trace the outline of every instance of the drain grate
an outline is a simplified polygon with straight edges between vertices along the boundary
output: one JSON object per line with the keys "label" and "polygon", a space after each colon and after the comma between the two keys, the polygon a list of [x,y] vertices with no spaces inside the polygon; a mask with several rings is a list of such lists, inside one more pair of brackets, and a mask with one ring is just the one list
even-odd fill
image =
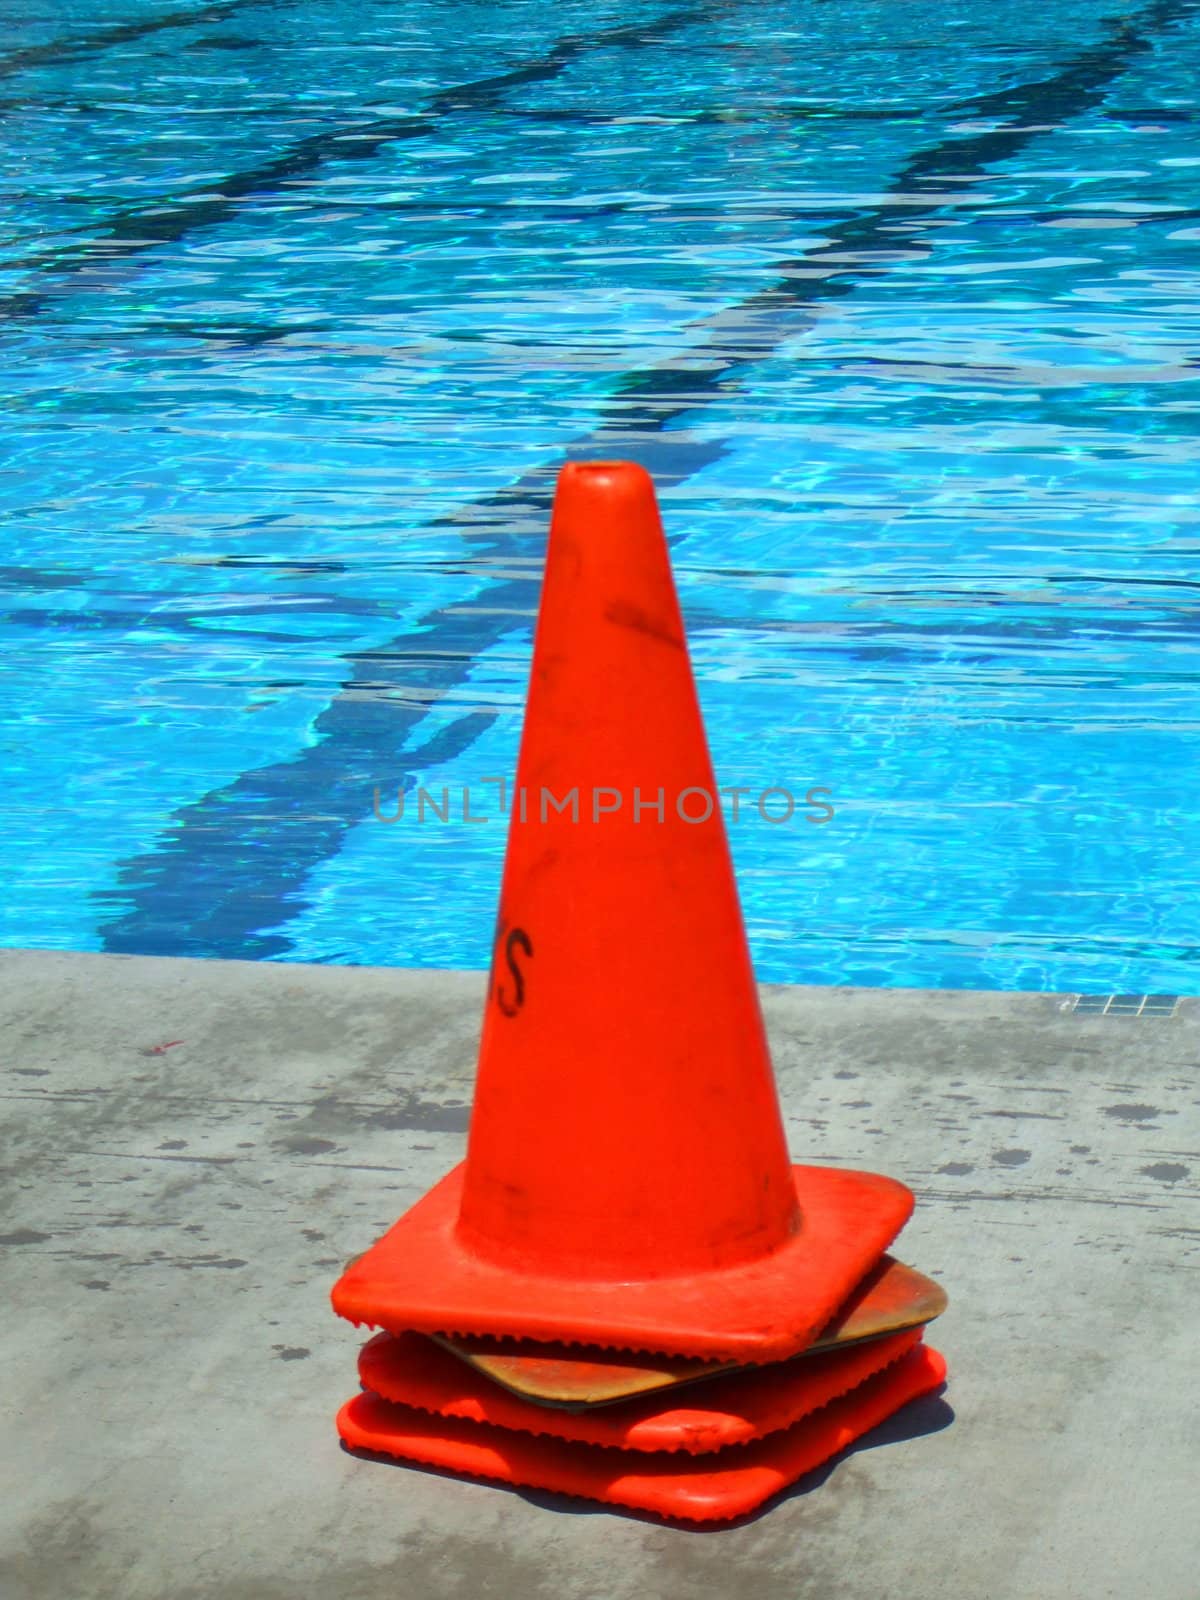
{"label": "drain grate", "polygon": [[1077,1014],[1169,1017],[1175,1013],[1180,997],[1175,995],[1125,994],[1104,995],[1078,995],[1074,997],[1074,1003],[1069,1009]]}

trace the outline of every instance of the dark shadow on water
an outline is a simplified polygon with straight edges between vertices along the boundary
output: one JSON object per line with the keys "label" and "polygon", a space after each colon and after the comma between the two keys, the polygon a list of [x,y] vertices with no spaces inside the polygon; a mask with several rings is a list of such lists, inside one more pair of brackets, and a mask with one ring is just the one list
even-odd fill
{"label": "dark shadow on water", "polygon": [[956,1420],[953,1409],[941,1391],[913,1401],[844,1450],[743,1516],[709,1523],[692,1523],[622,1506],[611,1505],[492,1479],[472,1476],[342,1445],[343,1452],[360,1460],[411,1470],[452,1481],[470,1481],[509,1491],[539,1509],[575,1516],[617,1516],[691,1534],[715,1534],[751,1525],[786,1501],[805,1498],[821,1487],[844,1462],[856,1454],[934,1434],[946,1429]]}

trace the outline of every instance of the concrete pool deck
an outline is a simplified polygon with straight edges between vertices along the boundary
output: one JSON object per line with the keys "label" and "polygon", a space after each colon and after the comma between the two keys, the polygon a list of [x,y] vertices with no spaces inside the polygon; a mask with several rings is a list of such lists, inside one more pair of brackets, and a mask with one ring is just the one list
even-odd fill
{"label": "concrete pool deck", "polygon": [[914,1187],[919,1204],[896,1253],[945,1282],[952,1306],[931,1337],[951,1363],[946,1397],[921,1403],[742,1526],[685,1531],[574,1502],[359,1461],[338,1449],[332,1415],[354,1388],[359,1333],[331,1315],[327,1293],[338,1271],[462,1155],[484,978],[477,974],[0,952],[0,1072],[5,1098],[0,1256],[5,1419],[0,1425],[0,1591],[7,1600],[293,1600],[297,1596],[380,1597],[702,1597],[965,1600],[1196,1600],[1197,1274],[1200,1257],[1200,1001],[1182,1001],[1172,1016],[1083,1016],[1053,995],[765,988],[764,1003],[794,1158],[884,1170]]}

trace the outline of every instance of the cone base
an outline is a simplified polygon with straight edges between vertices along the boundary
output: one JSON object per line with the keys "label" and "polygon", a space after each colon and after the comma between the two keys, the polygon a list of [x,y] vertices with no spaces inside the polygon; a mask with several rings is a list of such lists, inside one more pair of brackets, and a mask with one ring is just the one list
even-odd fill
{"label": "cone base", "polygon": [[343,1274],[331,1293],[335,1312],[353,1322],[401,1332],[480,1334],[724,1359],[740,1364],[783,1360],[810,1344],[888,1247],[912,1212],[913,1196],[901,1183],[881,1175],[811,1166],[792,1167],[802,1224],[798,1232],[772,1254],[742,1266],[691,1275],[619,1282],[549,1277],[485,1261],[466,1249],[456,1230],[464,1172],[462,1164],[439,1183]]}
{"label": "cone base", "polygon": [[507,1430],[629,1451],[704,1454],[747,1443],[788,1427],[851,1391],[908,1354],[920,1341],[919,1331],[911,1331],[846,1350],[728,1373],[690,1386],[684,1396],[654,1396],[579,1413],[544,1407],[509,1393],[420,1334],[377,1334],[360,1353],[358,1368],[363,1387],[383,1399],[424,1413],[497,1426]]}
{"label": "cone base", "polygon": [[[706,1379],[734,1369],[728,1363],[682,1358],[658,1358],[550,1344],[530,1345],[480,1336],[457,1338],[438,1333],[438,1343],[503,1387],[540,1404],[576,1410],[625,1400]],[[949,1297],[935,1281],[885,1255],[860,1283],[819,1336],[803,1353],[804,1357],[924,1326],[944,1312]]]}
{"label": "cone base", "polygon": [[355,1397],[338,1412],[337,1429],[345,1445],[353,1451],[398,1458],[468,1476],[567,1494],[679,1520],[703,1522],[727,1520],[747,1514],[861,1437],[916,1397],[938,1390],[945,1378],[945,1363],[938,1353],[920,1344],[900,1361],[796,1425],[729,1452],[684,1458],[674,1455],[632,1457],[624,1453],[513,1432],[485,1424],[430,1417],[366,1393]]}

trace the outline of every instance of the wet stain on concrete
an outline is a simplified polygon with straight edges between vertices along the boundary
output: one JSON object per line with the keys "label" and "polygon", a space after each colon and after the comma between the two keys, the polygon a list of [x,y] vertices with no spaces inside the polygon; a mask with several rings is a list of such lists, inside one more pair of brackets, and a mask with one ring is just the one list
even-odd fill
{"label": "wet stain on concrete", "polygon": [[198,1268],[240,1269],[248,1265],[247,1261],[239,1258],[218,1259],[214,1258],[196,1258],[192,1259],[175,1259],[171,1264],[184,1270],[191,1270]]}
{"label": "wet stain on concrete", "polygon": [[1106,1116],[1125,1122],[1145,1122],[1163,1114],[1157,1106],[1137,1103],[1119,1103],[1102,1108]]}
{"label": "wet stain on concrete", "polygon": [[0,1234],[0,1245],[23,1245],[43,1242],[52,1238],[50,1234],[27,1228],[22,1228],[6,1234]]}
{"label": "wet stain on concrete", "polygon": [[995,1164],[1010,1168],[1023,1165],[1030,1160],[1030,1151],[1022,1149],[1015,1148],[998,1151],[993,1153],[992,1159]]}
{"label": "wet stain on concrete", "polygon": [[305,1135],[293,1135],[276,1142],[276,1148],[291,1154],[310,1155],[330,1153],[338,1148],[334,1141]]}
{"label": "wet stain on concrete", "polygon": [[311,1355],[310,1349],[303,1347],[291,1347],[279,1345],[271,1346],[277,1353],[279,1359],[286,1361],[305,1359]]}
{"label": "wet stain on concrete", "polygon": [[84,1282],[83,1287],[88,1290],[101,1291],[107,1291],[110,1286],[109,1282],[104,1280],[89,1280]]}
{"label": "wet stain on concrete", "polygon": [[49,1075],[49,1069],[19,1068],[11,1068],[11,1072],[16,1075],[32,1077],[39,1077]]}
{"label": "wet stain on concrete", "polygon": [[461,1103],[442,1104],[422,1101],[414,1094],[409,1094],[393,1109],[375,1112],[364,1119],[364,1126],[384,1131],[464,1132],[469,1126],[470,1108]]}
{"label": "wet stain on concrete", "polygon": [[169,1140],[160,1144],[157,1148],[163,1151],[173,1151],[185,1149],[187,1146],[187,1142],[183,1140]]}
{"label": "wet stain on concrete", "polygon": [[1065,1120],[1065,1114],[1025,1110],[1002,1109],[985,1112],[984,1115],[995,1118],[1001,1118],[1017,1120]]}
{"label": "wet stain on concrete", "polygon": [[1190,1169],[1183,1164],[1168,1162],[1157,1162],[1139,1169],[1141,1174],[1150,1178],[1167,1183],[1175,1183],[1189,1175]]}
{"label": "wet stain on concrete", "polygon": [[965,1176],[970,1174],[975,1170],[972,1164],[961,1162],[950,1162],[936,1169],[939,1174],[953,1176]]}

